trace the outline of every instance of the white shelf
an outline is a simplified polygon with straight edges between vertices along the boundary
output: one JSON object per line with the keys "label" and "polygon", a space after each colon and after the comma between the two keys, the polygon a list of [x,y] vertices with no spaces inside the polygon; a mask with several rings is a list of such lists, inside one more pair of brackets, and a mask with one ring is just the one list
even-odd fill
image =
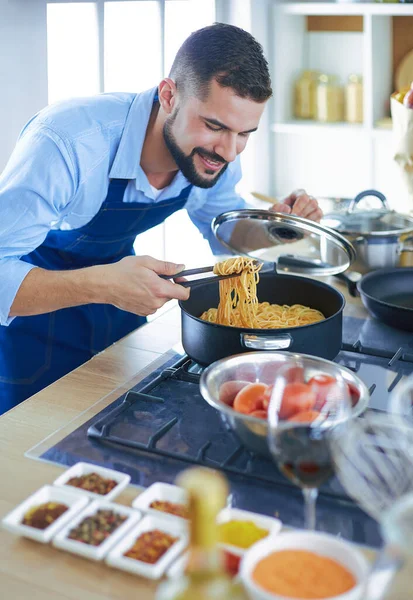
{"label": "white shelf", "polygon": [[302,121],[292,121],[280,123],[273,123],[271,126],[271,131],[277,133],[285,133],[308,134],[312,135],[320,133],[338,133],[363,135],[371,133],[369,128],[361,124],[352,124],[344,122],[330,123],[325,123],[308,120],[304,120]]}
{"label": "white shelf", "polygon": [[372,129],[372,134],[374,138],[379,139],[383,138],[384,139],[390,139],[392,135],[393,132],[391,128],[380,128],[376,127]]}
{"label": "white shelf", "polygon": [[413,4],[383,3],[360,3],[342,2],[332,3],[328,2],[314,3],[297,3],[280,3],[276,7],[285,14],[296,15],[376,15],[399,16],[413,16]]}

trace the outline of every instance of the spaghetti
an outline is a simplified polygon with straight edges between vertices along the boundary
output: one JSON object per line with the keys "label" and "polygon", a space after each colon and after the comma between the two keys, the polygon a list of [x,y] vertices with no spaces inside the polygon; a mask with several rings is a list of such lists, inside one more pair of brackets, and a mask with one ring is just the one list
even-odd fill
{"label": "spaghetti", "polygon": [[200,318],[210,322],[237,327],[260,329],[272,329],[296,327],[311,324],[325,319],[324,315],[318,310],[300,304],[288,305],[279,305],[266,302],[258,302],[257,293],[257,285],[259,281],[259,274],[262,264],[251,258],[237,257],[217,263],[214,267],[214,273],[218,275],[228,275],[240,272],[240,276],[219,281],[219,291],[220,299],[218,308],[211,308],[204,312]]}

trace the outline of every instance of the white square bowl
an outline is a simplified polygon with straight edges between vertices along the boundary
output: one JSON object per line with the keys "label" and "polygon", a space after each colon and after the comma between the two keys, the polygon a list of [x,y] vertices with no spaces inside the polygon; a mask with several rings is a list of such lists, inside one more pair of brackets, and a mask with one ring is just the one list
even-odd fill
{"label": "white square bowl", "polygon": [[[45,485],[25,500],[2,519],[2,523],[3,527],[14,533],[30,538],[43,543],[48,543],[55,534],[88,504],[88,498],[75,493],[69,490],[50,485]],[[69,507],[64,513],[45,529],[41,530],[27,525],[23,525],[22,522],[25,513],[31,508],[50,501],[64,504]]]}
{"label": "white square bowl", "polygon": [[168,518],[177,519],[181,522],[187,522],[187,519],[168,513],[151,508],[150,505],[153,501],[157,500],[188,505],[188,497],[186,491],[178,486],[159,482],[153,484],[133,500],[132,505],[134,507],[158,518],[158,516]]}
{"label": "white square bowl", "polygon": [[[52,544],[56,547],[97,561],[102,559],[117,542],[141,519],[142,515],[140,512],[125,506],[105,501],[93,501],[79,514],[73,519],[62,529],[58,533],[52,540]],[[127,516],[126,521],[121,525],[104,541],[100,545],[96,546],[69,539],[70,532],[82,522],[87,517],[96,513],[100,509],[106,509],[111,510],[118,514]]]}
{"label": "white square bowl", "polygon": [[[282,526],[282,522],[279,519],[240,509],[228,507],[219,512],[217,519],[217,523],[220,524],[230,521],[251,521],[258,527],[269,530],[268,537],[277,535],[280,531]],[[220,543],[219,546],[224,550],[236,556],[242,557],[248,549],[228,544]]]}
{"label": "white square bowl", "polygon": [[[188,527],[182,519],[166,519],[147,515],[131,530],[127,534],[116,546],[114,546],[105,559],[106,563],[111,566],[117,568],[152,579],[157,579],[162,576],[172,561],[176,559],[186,548],[188,544]],[[179,538],[156,563],[151,564],[128,557],[124,555],[133,545],[138,537],[143,533],[155,529],[159,530]]]}
{"label": "white square bowl", "polygon": [[189,558],[189,552],[185,552],[184,554],[180,556],[175,560],[173,562],[169,567],[165,573],[168,578],[182,577],[185,571]]}
{"label": "white square bowl", "polygon": [[[78,462],[63,473],[54,481],[54,486],[64,486],[68,489],[74,490],[78,493],[85,495],[92,499],[98,499],[107,501],[112,500],[129,484],[131,477],[128,475],[115,470],[84,462]],[[117,485],[108,493],[104,495],[92,492],[73,486],[66,484],[72,477],[76,477],[89,474],[93,472],[106,479],[111,479],[117,482]]]}

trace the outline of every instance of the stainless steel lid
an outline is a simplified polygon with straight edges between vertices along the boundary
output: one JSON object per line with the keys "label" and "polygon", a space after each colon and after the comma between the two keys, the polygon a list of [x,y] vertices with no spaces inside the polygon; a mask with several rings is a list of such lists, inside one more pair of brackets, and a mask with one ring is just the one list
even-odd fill
{"label": "stainless steel lid", "polygon": [[[347,210],[334,212],[324,216],[321,222],[324,225],[344,234],[356,234],[373,236],[396,235],[412,232],[413,228],[413,218],[396,212],[391,210],[384,195],[376,190],[366,190],[357,195],[351,202]],[[364,210],[358,207],[359,203],[363,198],[373,196],[379,199],[381,203],[381,208],[375,209]]]}
{"label": "stainless steel lid", "polygon": [[233,253],[256,258],[265,262],[275,263],[277,272],[295,274],[320,275],[324,276],[337,274],[345,271],[355,259],[355,250],[348,240],[335,231],[310,220],[288,214],[256,209],[243,209],[224,213],[215,218],[212,223],[212,229],[217,240]]}

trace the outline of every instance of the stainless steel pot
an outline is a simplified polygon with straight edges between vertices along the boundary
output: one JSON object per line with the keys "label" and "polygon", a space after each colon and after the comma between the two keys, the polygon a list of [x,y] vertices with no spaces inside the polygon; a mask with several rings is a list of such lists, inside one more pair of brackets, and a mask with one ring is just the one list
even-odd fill
{"label": "stainless steel pot", "polygon": [[[352,266],[353,270],[363,273],[382,268],[413,266],[413,217],[391,210],[384,195],[376,190],[366,190],[357,195],[351,202],[346,210],[338,210],[324,216],[321,223],[335,230],[345,236],[355,249],[357,257]],[[357,205],[364,197],[373,196],[379,199],[382,205],[380,209],[361,210]],[[329,263],[334,262],[333,249],[330,245],[321,250],[323,260]]]}

